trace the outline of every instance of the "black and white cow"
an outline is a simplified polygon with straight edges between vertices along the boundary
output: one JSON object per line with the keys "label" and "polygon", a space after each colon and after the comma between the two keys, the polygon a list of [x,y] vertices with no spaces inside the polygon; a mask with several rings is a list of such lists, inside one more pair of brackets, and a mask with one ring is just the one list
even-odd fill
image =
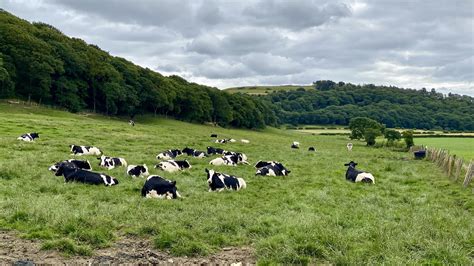
{"label": "black and white cow", "polygon": [[260,161],[254,166],[257,168],[256,175],[269,176],[287,176],[291,171],[284,167],[280,162],[274,161]]}
{"label": "black and white cow", "polygon": [[374,176],[370,173],[362,171],[355,169],[355,168],[358,164],[352,161],[351,162],[344,164],[344,166],[348,166],[348,168],[346,172],[346,180],[349,180],[353,182],[357,182],[370,183],[374,184],[375,180]]}
{"label": "black and white cow", "polygon": [[49,169],[48,170],[56,172],[59,167],[60,164],[64,162],[67,162],[72,164],[77,168],[85,170],[92,170],[92,167],[89,161],[88,160],[84,160],[68,159],[70,160],[66,160],[59,162],[58,162],[49,167]]}
{"label": "black and white cow", "polygon": [[229,151],[224,151],[223,155],[226,156],[235,155],[237,159],[237,163],[246,164],[248,165],[249,163],[247,162],[248,158],[247,157],[244,153]]}
{"label": "black and white cow", "polygon": [[219,192],[225,189],[235,190],[239,191],[238,190],[246,188],[246,183],[244,179],[229,175],[216,172],[213,170],[209,170],[206,168],[205,170],[207,174],[207,180],[209,187],[209,192],[214,191],[219,191]]}
{"label": "black and white cow", "polygon": [[65,182],[69,182],[74,181],[89,184],[99,185],[102,184],[109,186],[117,185],[119,183],[118,180],[108,175],[100,173],[97,173],[77,168],[74,164],[67,162],[62,162],[58,167],[55,174],[57,176],[63,175]]}
{"label": "black and white cow", "polygon": [[308,151],[315,151],[316,149],[315,148],[311,146],[311,147],[308,148]]}
{"label": "black and white cow", "polygon": [[165,161],[158,163],[155,167],[167,172],[174,172],[186,169],[192,168],[192,167],[187,160],[176,161],[174,160],[169,160]]}
{"label": "black and white cow", "polygon": [[141,191],[142,197],[150,198],[169,199],[176,199],[181,197],[176,187],[176,181],[171,181],[163,178],[157,175],[150,175],[147,179]]}
{"label": "black and white cow", "polygon": [[209,146],[207,148],[207,154],[209,155],[222,154],[226,151],[220,148],[216,148]]}
{"label": "black and white cow", "polygon": [[177,149],[171,149],[173,150],[168,150],[158,154],[156,157],[159,160],[170,160],[175,158],[178,156],[182,155],[183,153],[181,150]]}
{"label": "black and white cow", "polygon": [[202,151],[200,151],[186,147],[182,151],[183,153],[189,156],[197,157],[198,158],[202,158],[207,157],[206,153]]}
{"label": "black and white cow", "polygon": [[70,145],[70,149],[73,154],[71,155],[79,155],[77,156],[86,155],[94,155],[98,156],[102,154],[102,153],[99,148],[91,146],[86,146]]}
{"label": "black and white cow", "polygon": [[218,135],[213,133],[213,134],[210,135],[210,137],[217,138],[218,136]]}
{"label": "black and white cow", "polygon": [[299,147],[300,143],[296,141],[294,141],[291,146],[291,148],[295,149],[299,149]]}
{"label": "black and white cow", "polygon": [[17,140],[20,140],[28,142],[34,141],[37,138],[39,138],[39,134],[37,133],[24,133],[26,134],[22,134],[19,138],[18,136]]}
{"label": "black and white cow", "polygon": [[116,168],[114,167],[123,166],[127,167],[127,163],[125,159],[124,158],[114,157],[110,157],[102,155],[103,156],[96,158],[99,160],[100,160],[99,166],[107,168],[109,170]]}
{"label": "black and white cow", "polygon": [[129,165],[127,168],[127,173],[129,176],[136,177],[143,176],[147,176],[149,175],[148,168],[145,164],[141,165]]}
{"label": "black and white cow", "polygon": [[247,157],[244,155],[246,154],[238,153],[237,154],[233,154],[222,156],[222,157],[211,160],[209,164],[218,166],[221,165],[236,166],[239,164],[250,164],[246,161]]}
{"label": "black and white cow", "polygon": [[231,138],[232,139],[221,139],[215,140],[215,143],[219,143],[224,144],[229,142],[233,143],[231,142],[236,142],[236,140]]}

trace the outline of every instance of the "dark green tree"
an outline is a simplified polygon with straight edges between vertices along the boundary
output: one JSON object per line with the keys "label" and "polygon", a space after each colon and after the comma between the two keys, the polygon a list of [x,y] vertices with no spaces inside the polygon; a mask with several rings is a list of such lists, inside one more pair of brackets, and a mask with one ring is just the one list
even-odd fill
{"label": "dark green tree", "polygon": [[414,141],[413,136],[414,133],[413,130],[402,131],[402,136],[406,144],[406,147],[409,148],[414,145]]}

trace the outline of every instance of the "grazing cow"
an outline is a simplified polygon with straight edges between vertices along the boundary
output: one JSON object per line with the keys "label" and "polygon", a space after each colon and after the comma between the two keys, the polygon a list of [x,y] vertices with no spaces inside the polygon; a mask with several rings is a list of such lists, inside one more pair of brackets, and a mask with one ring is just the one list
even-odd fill
{"label": "grazing cow", "polygon": [[86,146],[70,145],[70,149],[73,154],[71,155],[79,155],[77,156],[86,155],[94,155],[98,156],[102,154],[102,153],[99,148],[91,146]]}
{"label": "grazing cow", "polygon": [[229,175],[216,172],[213,170],[209,170],[206,168],[205,170],[207,174],[207,180],[209,187],[209,192],[214,191],[219,191],[219,192],[225,189],[238,190],[246,188],[246,183],[244,179]]}
{"label": "grazing cow", "polygon": [[216,148],[209,146],[207,148],[207,154],[210,155],[218,154],[222,154],[226,151],[225,150],[218,148]]}
{"label": "grazing cow", "polygon": [[141,191],[142,197],[150,198],[169,199],[176,199],[181,197],[176,187],[176,181],[171,181],[163,178],[157,175],[150,175],[147,179]]}
{"label": "grazing cow", "polygon": [[348,151],[352,151],[353,145],[352,143],[348,143],[346,146]]}
{"label": "grazing cow", "polygon": [[241,139],[242,144],[243,143],[247,143],[246,144],[250,143],[250,141],[245,139]]}
{"label": "grazing cow", "polygon": [[148,168],[145,163],[142,165],[129,165],[127,168],[127,174],[133,177],[146,176],[148,176],[149,175]]}
{"label": "grazing cow", "polygon": [[256,175],[269,176],[287,176],[291,171],[286,168],[280,163],[276,161],[260,161],[254,166],[257,168]]}
{"label": "grazing cow", "polygon": [[39,134],[37,133],[26,133],[17,138],[17,140],[20,140],[28,142],[34,141],[37,138],[39,138]]}
{"label": "grazing cow", "polygon": [[217,138],[219,136],[216,134],[211,134],[210,137]]}
{"label": "grazing cow", "polygon": [[294,141],[291,146],[291,148],[295,149],[299,149],[299,147],[300,143],[295,141]]}
{"label": "grazing cow", "polygon": [[308,151],[315,151],[315,148],[314,147],[310,147],[309,146]]}
{"label": "grazing cow", "polygon": [[129,121],[129,125],[134,126],[135,126],[135,124],[134,120],[130,119]]}
{"label": "grazing cow", "polygon": [[201,151],[200,151],[186,147],[181,151],[189,156],[191,156],[199,158],[203,158],[207,156],[205,152]]}
{"label": "grazing cow", "polygon": [[85,170],[92,170],[92,168],[90,162],[87,160],[82,160],[71,159],[67,160],[63,160],[65,161],[58,162],[49,167],[49,169],[48,170],[56,172],[62,162],[67,162],[72,164],[77,168]]}
{"label": "grazing cow", "polygon": [[117,166],[127,166],[127,163],[125,159],[123,158],[114,157],[110,157],[102,155],[103,156],[96,158],[99,160],[100,160],[99,166],[105,167],[109,170],[113,169]]}
{"label": "grazing cow", "polygon": [[168,161],[161,162],[155,166],[155,167],[167,172],[173,172],[180,171],[180,170],[192,168],[192,167],[187,160],[177,161],[172,160],[168,160]]}
{"label": "grazing cow", "polygon": [[73,164],[68,162],[62,162],[58,167],[55,174],[57,176],[63,175],[65,182],[75,181],[78,182],[97,185],[102,184],[109,186],[117,185],[119,183],[117,179],[105,174],[97,173],[85,170],[79,169]]}
{"label": "grazing cow", "polygon": [[352,161],[343,165],[348,166],[348,168],[346,172],[346,179],[355,182],[371,183],[373,184],[375,183],[375,179],[373,175],[370,173],[362,171],[355,169],[355,166],[359,164]]}
{"label": "grazing cow", "polygon": [[159,160],[170,160],[175,158],[183,154],[181,150],[177,149],[171,149],[173,150],[168,150],[158,154],[156,157]]}

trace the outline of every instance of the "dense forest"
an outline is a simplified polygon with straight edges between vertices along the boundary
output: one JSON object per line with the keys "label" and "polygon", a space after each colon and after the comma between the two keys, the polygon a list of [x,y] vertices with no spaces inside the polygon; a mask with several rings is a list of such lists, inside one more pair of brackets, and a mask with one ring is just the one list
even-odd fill
{"label": "dense forest", "polygon": [[80,39],[67,37],[52,26],[42,23],[30,23],[0,9],[0,98],[18,98],[39,103],[63,107],[73,112],[85,110],[103,113],[107,115],[130,115],[152,113],[172,116],[178,119],[195,122],[214,122],[224,126],[251,128],[262,128],[266,125],[274,125],[278,122],[271,104],[267,101],[242,94],[228,94],[217,89],[189,82],[178,76],[166,77],[149,69],[138,66],[122,58],[112,56],[95,45],[88,44]]}
{"label": "dense forest", "polygon": [[433,90],[425,90],[401,89],[396,87],[376,86],[371,84],[365,85],[356,85],[348,83],[323,80],[312,83],[314,87],[310,89],[301,88],[293,91],[276,91],[265,96],[258,96],[264,98],[276,105],[275,109],[281,122],[293,124],[329,124],[348,125],[351,118],[356,117],[368,117],[384,124],[388,127],[395,127],[429,129],[464,130],[474,130],[474,98],[453,94],[444,95]]}

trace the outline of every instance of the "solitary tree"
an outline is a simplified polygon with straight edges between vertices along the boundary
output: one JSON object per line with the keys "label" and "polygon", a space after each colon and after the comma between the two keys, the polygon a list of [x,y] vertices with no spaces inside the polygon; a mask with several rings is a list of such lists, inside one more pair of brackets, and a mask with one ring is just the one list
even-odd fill
{"label": "solitary tree", "polygon": [[375,138],[383,133],[384,129],[384,126],[376,121],[366,117],[357,117],[352,119],[351,118],[349,125],[349,129],[351,129],[351,134],[350,139],[359,139],[364,138],[369,146],[375,145]]}
{"label": "solitary tree", "polygon": [[413,134],[414,134],[413,130],[409,130],[402,132],[402,135],[405,141],[407,148],[409,148],[414,145]]}
{"label": "solitary tree", "polygon": [[401,139],[401,133],[399,131],[391,129],[386,129],[384,132],[384,136],[388,141],[389,144],[393,144],[394,141],[397,141]]}

